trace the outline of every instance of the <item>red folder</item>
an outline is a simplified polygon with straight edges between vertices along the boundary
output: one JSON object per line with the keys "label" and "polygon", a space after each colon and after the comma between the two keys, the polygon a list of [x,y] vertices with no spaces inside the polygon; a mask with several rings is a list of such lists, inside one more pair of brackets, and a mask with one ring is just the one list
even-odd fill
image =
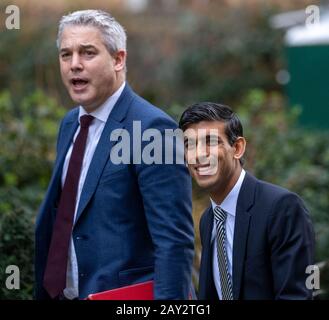
{"label": "red folder", "polygon": [[154,300],[153,289],[153,280],[149,281],[132,285],[127,286],[114,289],[93,294],[88,295],[87,300]]}

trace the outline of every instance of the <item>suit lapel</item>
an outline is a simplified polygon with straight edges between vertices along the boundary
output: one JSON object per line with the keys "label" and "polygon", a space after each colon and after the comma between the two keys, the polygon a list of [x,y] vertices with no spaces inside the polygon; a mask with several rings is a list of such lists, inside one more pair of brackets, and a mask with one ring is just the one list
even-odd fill
{"label": "suit lapel", "polygon": [[[73,115],[71,120],[64,122],[60,130],[60,134],[63,138],[59,140],[60,145],[58,147],[58,151],[51,179],[49,183],[49,187],[47,193],[46,198],[44,202],[48,207],[48,209],[51,209],[56,206],[58,201],[61,190],[61,178],[62,170],[66,154],[69,147],[72,141],[75,132],[78,126],[77,116],[77,112],[76,115]],[[54,210],[41,210],[41,214],[47,212],[51,212],[51,214],[54,214]],[[51,218],[55,219],[55,215]]]}
{"label": "suit lapel", "polygon": [[77,222],[87,205],[95,191],[99,180],[110,155],[111,150],[116,141],[110,141],[110,137],[113,130],[117,129],[124,128],[123,120],[133,97],[133,92],[127,84],[109,116],[97,146],[88,171],[81,194],[77,212],[76,221]]}
{"label": "suit lapel", "polygon": [[78,220],[86,206],[90,200],[95,190],[103,170],[109,158],[112,146],[115,144],[115,141],[110,141],[110,137],[112,130],[123,128],[120,123],[118,123],[112,120],[108,120],[105,126],[91,162],[84,184],[81,194],[77,212],[76,221]]}
{"label": "suit lapel", "polygon": [[[63,137],[63,141],[61,146],[59,146],[58,151],[57,159],[53,172],[54,172],[53,177],[54,181],[58,181],[57,178],[60,181],[61,176],[64,162],[67,152],[72,142],[73,138],[78,126],[77,115],[78,117],[78,111],[75,118],[63,124],[63,126],[61,130],[61,136]],[[52,182],[49,184],[52,185]]]}
{"label": "suit lapel", "polygon": [[206,218],[206,223],[205,242],[205,246],[206,250],[203,252],[205,253],[204,257],[205,261],[207,261],[206,275],[206,279],[208,282],[211,277],[212,279],[212,252],[211,247],[212,249],[211,242],[212,233],[213,225],[213,216],[211,206],[208,210]]}
{"label": "suit lapel", "polygon": [[248,233],[250,216],[248,212],[247,212],[242,208],[237,207],[235,223],[234,237],[233,248],[233,299],[239,299],[244,262]]}
{"label": "suit lapel", "polygon": [[211,242],[213,226],[213,215],[211,205],[207,210],[204,217],[205,221],[204,222],[204,227],[201,231],[204,238],[203,240],[202,255],[201,259],[200,276],[200,290],[199,297],[202,299],[215,299],[214,291],[216,291],[214,288],[214,284],[212,272],[212,247]]}
{"label": "suit lapel", "polygon": [[250,175],[247,172],[242,184],[238,198],[237,205],[235,221],[234,237],[233,244],[233,299],[240,299],[240,294],[242,278],[248,235],[250,219],[251,215],[250,215],[249,211],[252,206],[254,202],[255,190],[256,184],[256,180]]}

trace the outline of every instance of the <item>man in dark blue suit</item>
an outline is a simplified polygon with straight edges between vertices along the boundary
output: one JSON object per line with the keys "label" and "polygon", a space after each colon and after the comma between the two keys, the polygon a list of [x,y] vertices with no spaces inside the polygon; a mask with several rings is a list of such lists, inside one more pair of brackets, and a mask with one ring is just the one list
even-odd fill
{"label": "man in dark blue suit", "polygon": [[[35,294],[37,299],[84,299],[90,294],[154,279],[154,299],[187,299],[190,290],[192,262],[194,249],[194,235],[191,211],[191,180],[184,162],[163,163],[165,143],[153,152],[160,152],[160,156],[153,155],[156,160],[152,162],[152,153],[144,162],[143,151],[149,144],[139,136],[149,129],[157,131],[160,136],[156,143],[165,142],[165,130],[174,130],[178,126],[169,116],[134,93],[126,82],[126,34],[121,25],[110,14],[97,10],[76,11],[61,19],[58,35],[59,60],[62,79],[71,97],[79,106],[69,112],[62,121],[58,136],[56,161],[49,187],[36,221],[35,264],[36,283]],[[115,149],[121,143],[123,156],[120,163],[120,153]]]}
{"label": "man in dark blue suit", "polygon": [[206,189],[211,199],[211,204],[201,217],[200,228],[202,251],[199,282],[199,299],[308,299],[312,298],[312,291],[306,285],[307,274],[306,268],[313,264],[314,244],[314,233],[308,212],[302,200],[295,194],[278,186],[259,180],[243,169],[242,165],[246,144],[241,123],[237,116],[229,107],[213,103],[198,103],[188,108],[181,117],[180,126],[184,131],[185,154],[191,175],[200,187]]}

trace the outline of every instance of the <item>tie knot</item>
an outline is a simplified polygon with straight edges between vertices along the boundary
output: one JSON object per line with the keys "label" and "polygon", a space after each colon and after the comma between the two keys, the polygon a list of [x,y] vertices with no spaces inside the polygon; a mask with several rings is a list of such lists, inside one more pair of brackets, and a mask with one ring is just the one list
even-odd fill
{"label": "tie knot", "polygon": [[220,206],[216,206],[214,209],[214,215],[215,219],[219,222],[225,222],[227,216],[227,212],[223,210]]}
{"label": "tie knot", "polygon": [[91,123],[94,118],[93,116],[89,115],[84,115],[80,117],[80,126],[83,128],[87,128],[89,127]]}

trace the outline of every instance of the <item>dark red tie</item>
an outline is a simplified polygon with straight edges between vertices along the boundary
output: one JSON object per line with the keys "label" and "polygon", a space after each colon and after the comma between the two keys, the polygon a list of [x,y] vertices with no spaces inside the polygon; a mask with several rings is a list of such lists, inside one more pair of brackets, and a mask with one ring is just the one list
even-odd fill
{"label": "dark red tie", "polygon": [[62,191],[53,230],[44,278],[43,284],[51,298],[55,298],[62,293],[66,286],[66,276],[69,247],[73,224],[76,202],[77,193],[80,175],[89,127],[94,117],[90,115],[85,115],[80,117],[80,131],[75,141],[70,159],[67,173],[64,185]]}

